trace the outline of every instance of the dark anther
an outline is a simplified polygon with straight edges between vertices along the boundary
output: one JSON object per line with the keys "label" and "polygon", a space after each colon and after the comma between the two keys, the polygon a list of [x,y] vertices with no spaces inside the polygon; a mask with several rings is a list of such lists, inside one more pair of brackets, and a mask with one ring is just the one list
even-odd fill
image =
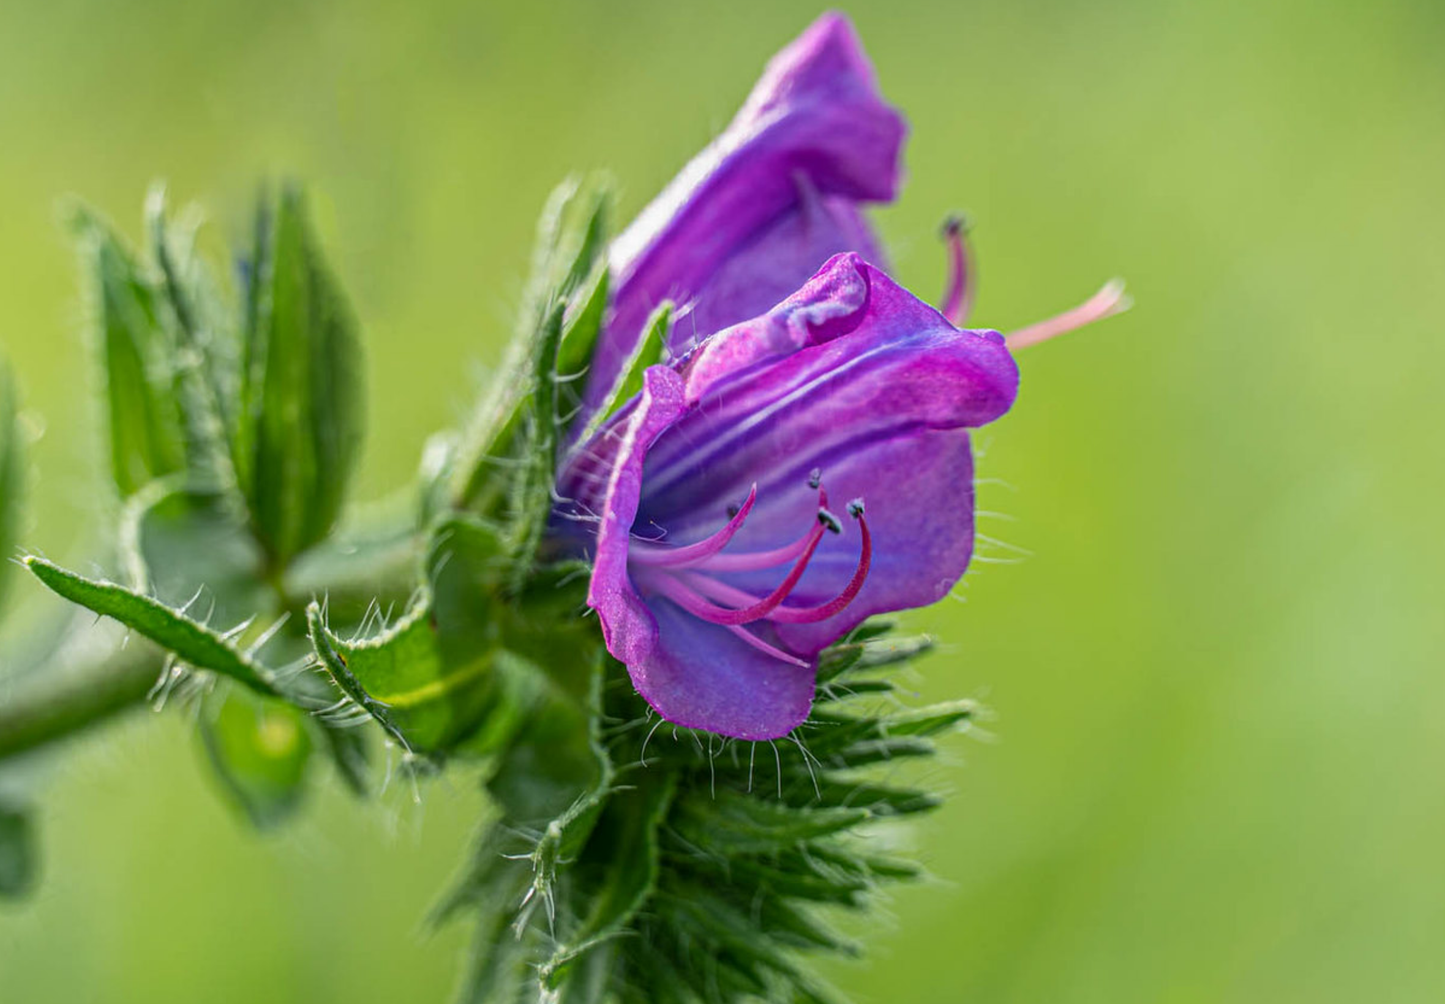
{"label": "dark anther", "polygon": [[967,215],[960,213],[954,213],[946,217],[941,228],[941,235],[945,237],[951,237],[961,233],[968,233],[972,228],[972,222]]}
{"label": "dark anther", "polygon": [[818,520],[826,529],[835,534],[840,534],[842,531],[842,525],[838,517],[825,508],[818,509]]}
{"label": "dark anther", "polygon": [[815,468],[809,473],[808,484],[809,488],[815,490],[819,488],[821,484],[821,469]]}
{"label": "dark anther", "polygon": [[850,516],[857,519],[863,515],[864,511],[864,502],[860,497],[851,501],[847,505],[847,510]]}

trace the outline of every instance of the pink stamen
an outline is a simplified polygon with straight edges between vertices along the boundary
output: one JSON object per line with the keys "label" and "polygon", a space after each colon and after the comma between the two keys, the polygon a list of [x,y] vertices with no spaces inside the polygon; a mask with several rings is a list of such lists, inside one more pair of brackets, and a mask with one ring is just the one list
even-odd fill
{"label": "pink stamen", "polygon": [[970,267],[971,257],[966,239],[967,226],[964,220],[955,216],[946,221],[943,231],[948,250],[949,260],[948,278],[942,306],[940,311],[948,321],[956,327],[962,327],[971,312],[976,289]]}
{"label": "pink stamen", "polygon": [[850,504],[850,511],[858,521],[862,539],[860,555],[854,574],[841,592],[828,602],[810,608],[799,608],[780,606],[772,612],[770,619],[778,623],[812,623],[830,618],[843,610],[857,597],[869,573],[872,549],[871,536],[861,503]]}
{"label": "pink stamen", "polygon": [[659,567],[685,567],[698,564],[715,555],[725,547],[742,526],[753,506],[757,493],[757,485],[754,484],[743,504],[724,527],[705,539],[692,544],[678,547],[669,547],[653,544],[636,544],[629,549],[629,559],[644,565]]}
{"label": "pink stamen", "polygon": [[734,625],[724,625],[728,630],[751,646],[778,660],[803,668],[811,668],[811,663],[775,647],[764,641],[743,627]]}
{"label": "pink stamen", "polygon": [[672,575],[662,575],[650,580],[662,593],[699,618],[721,625],[741,625],[765,618],[779,606],[800,580],[824,533],[822,524],[815,524],[810,532],[807,545],[784,580],[767,596],[747,606],[737,609],[729,609],[717,606]]}
{"label": "pink stamen", "polygon": [[[872,549],[871,536],[861,505],[856,504],[849,509],[859,521],[862,538],[860,557],[853,575],[840,593],[832,599],[820,605],[804,608],[779,605],[768,615],[768,619],[778,623],[813,623],[833,616],[845,609],[860,592],[870,570]],[[697,574],[687,574],[685,581],[699,601],[706,602],[705,597],[737,606],[759,602],[756,597],[727,583]]]}
{"label": "pink stamen", "polygon": [[[795,560],[807,547],[813,533],[811,529],[792,543],[771,550],[758,552],[740,552],[729,554],[715,554],[693,566],[710,572],[753,571],[776,567]],[[818,484],[820,512],[828,509],[828,499],[825,488]]]}
{"label": "pink stamen", "polygon": [[1008,335],[1005,340],[1009,349],[1015,351],[1071,331],[1088,324],[1123,312],[1132,305],[1131,299],[1125,294],[1123,282],[1112,279],[1097,293],[1083,304],[1049,319],[1018,330]]}

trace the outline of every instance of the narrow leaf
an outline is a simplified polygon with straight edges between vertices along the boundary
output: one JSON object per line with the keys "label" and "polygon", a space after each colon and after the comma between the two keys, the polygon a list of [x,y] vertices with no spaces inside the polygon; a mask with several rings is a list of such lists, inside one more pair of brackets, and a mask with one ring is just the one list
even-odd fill
{"label": "narrow leaf", "polygon": [[122,496],[128,496],[156,478],[182,470],[185,460],[179,408],[174,396],[174,339],[167,327],[166,306],[158,277],[144,269],[134,254],[108,224],[83,207],[74,214],[88,283],[96,346],[103,364],[112,479]]}
{"label": "narrow leaf", "polygon": [[619,935],[655,886],[659,868],[658,827],[672,800],[676,778],[666,774],[662,779],[644,779],[642,784],[618,792],[610,798],[588,842],[588,855],[597,855],[607,863],[602,870],[602,885],[590,893],[590,906],[583,921],[540,971],[543,985],[554,990],[577,977],[585,978],[585,969],[578,961],[612,937]]}
{"label": "narrow leaf", "polygon": [[244,337],[235,453],[238,476],[257,532],[279,566],[328,535],[341,509],[359,451],[363,421],[363,372],[360,340],[352,311],[320,250],[308,218],[304,198],[296,187],[286,186],[274,204],[264,199],[258,209]]}
{"label": "narrow leaf", "polygon": [[618,409],[641,391],[646,369],[661,362],[674,307],[670,302],[664,301],[652,313],[639,340],[626,361],[612,387],[596,411],[589,417],[587,425],[576,439],[577,443],[586,443]]}
{"label": "narrow leaf", "polygon": [[282,696],[269,670],[241,651],[218,633],[154,599],[116,584],[84,578],[38,556],[27,556],[23,563],[40,581],[63,598],[116,620],[171,652],[190,665],[235,679],[258,692],[273,696]]}

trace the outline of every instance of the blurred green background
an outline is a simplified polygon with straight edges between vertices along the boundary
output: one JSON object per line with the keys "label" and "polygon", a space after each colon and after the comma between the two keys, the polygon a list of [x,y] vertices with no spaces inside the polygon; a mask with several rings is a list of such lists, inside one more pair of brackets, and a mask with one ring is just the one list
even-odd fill
{"label": "blurred green background", "polygon": [[[921,3],[871,0],[851,5],[888,95],[913,122],[904,199],[876,215],[904,282],[932,297],[943,282],[936,224],[954,207],[973,213],[983,275],[978,320],[1006,330],[1070,305],[1117,273],[1139,301],[1131,314],[1025,355],[1020,406],[984,437],[983,533],[1032,554],[1019,564],[980,564],[961,596],[910,619],[947,640],[915,680],[923,697],[981,696],[996,712],[986,737],[959,738],[932,779],[954,792],[948,807],[910,832],[940,882],[904,892],[868,934],[872,956],[829,972],[866,1002],[1405,1002],[1445,1000],[1445,533],[1441,533],[1445,351],[1445,7],[1435,1],[1270,0]],[[276,170],[303,176],[318,193],[325,235],[368,329],[373,416],[362,494],[376,497],[409,476],[426,433],[463,415],[516,302],[534,215],[551,184],[573,168],[612,168],[628,216],[732,115],[766,58],[818,12],[811,4],[98,2],[0,0],[0,342],[18,370],[37,429],[29,544],[78,561],[108,503],[97,460],[95,374],[83,351],[76,267],[56,219],[59,197],[78,192],[136,232],[144,188],[156,176],[210,208],[218,238],[236,238],[256,179]],[[422,916],[462,856],[482,802],[465,774],[362,806],[328,790],[283,834],[254,838],[214,795],[182,719],[141,716],[86,740],[50,766],[42,817],[46,876],[30,903],[0,905],[0,1001],[17,1002],[446,1001],[463,932],[426,933]],[[35,610],[47,603],[34,586],[16,584]]]}

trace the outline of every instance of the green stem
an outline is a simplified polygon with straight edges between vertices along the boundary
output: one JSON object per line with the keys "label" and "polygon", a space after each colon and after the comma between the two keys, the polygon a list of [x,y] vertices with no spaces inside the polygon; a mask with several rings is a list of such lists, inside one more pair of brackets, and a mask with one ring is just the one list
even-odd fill
{"label": "green stem", "polygon": [[102,649],[62,663],[51,662],[16,679],[0,682],[0,760],[30,751],[93,726],[126,709],[141,704],[160,674],[163,658],[158,649],[142,639],[132,637],[127,645]]}
{"label": "green stem", "polygon": [[[79,653],[66,639],[76,640],[88,613],[81,615],[59,635],[57,649],[33,668],[10,679],[0,672],[0,761],[75,734],[142,703],[159,676],[165,655],[154,645],[133,634],[125,645],[85,643]],[[419,542],[414,531],[395,529],[337,549],[317,548],[317,552],[301,559],[277,590],[299,609],[314,595],[328,597],[335,611],[354,611],[359,618],[372,599],[399,591],[403,598],[413,585]]]}

